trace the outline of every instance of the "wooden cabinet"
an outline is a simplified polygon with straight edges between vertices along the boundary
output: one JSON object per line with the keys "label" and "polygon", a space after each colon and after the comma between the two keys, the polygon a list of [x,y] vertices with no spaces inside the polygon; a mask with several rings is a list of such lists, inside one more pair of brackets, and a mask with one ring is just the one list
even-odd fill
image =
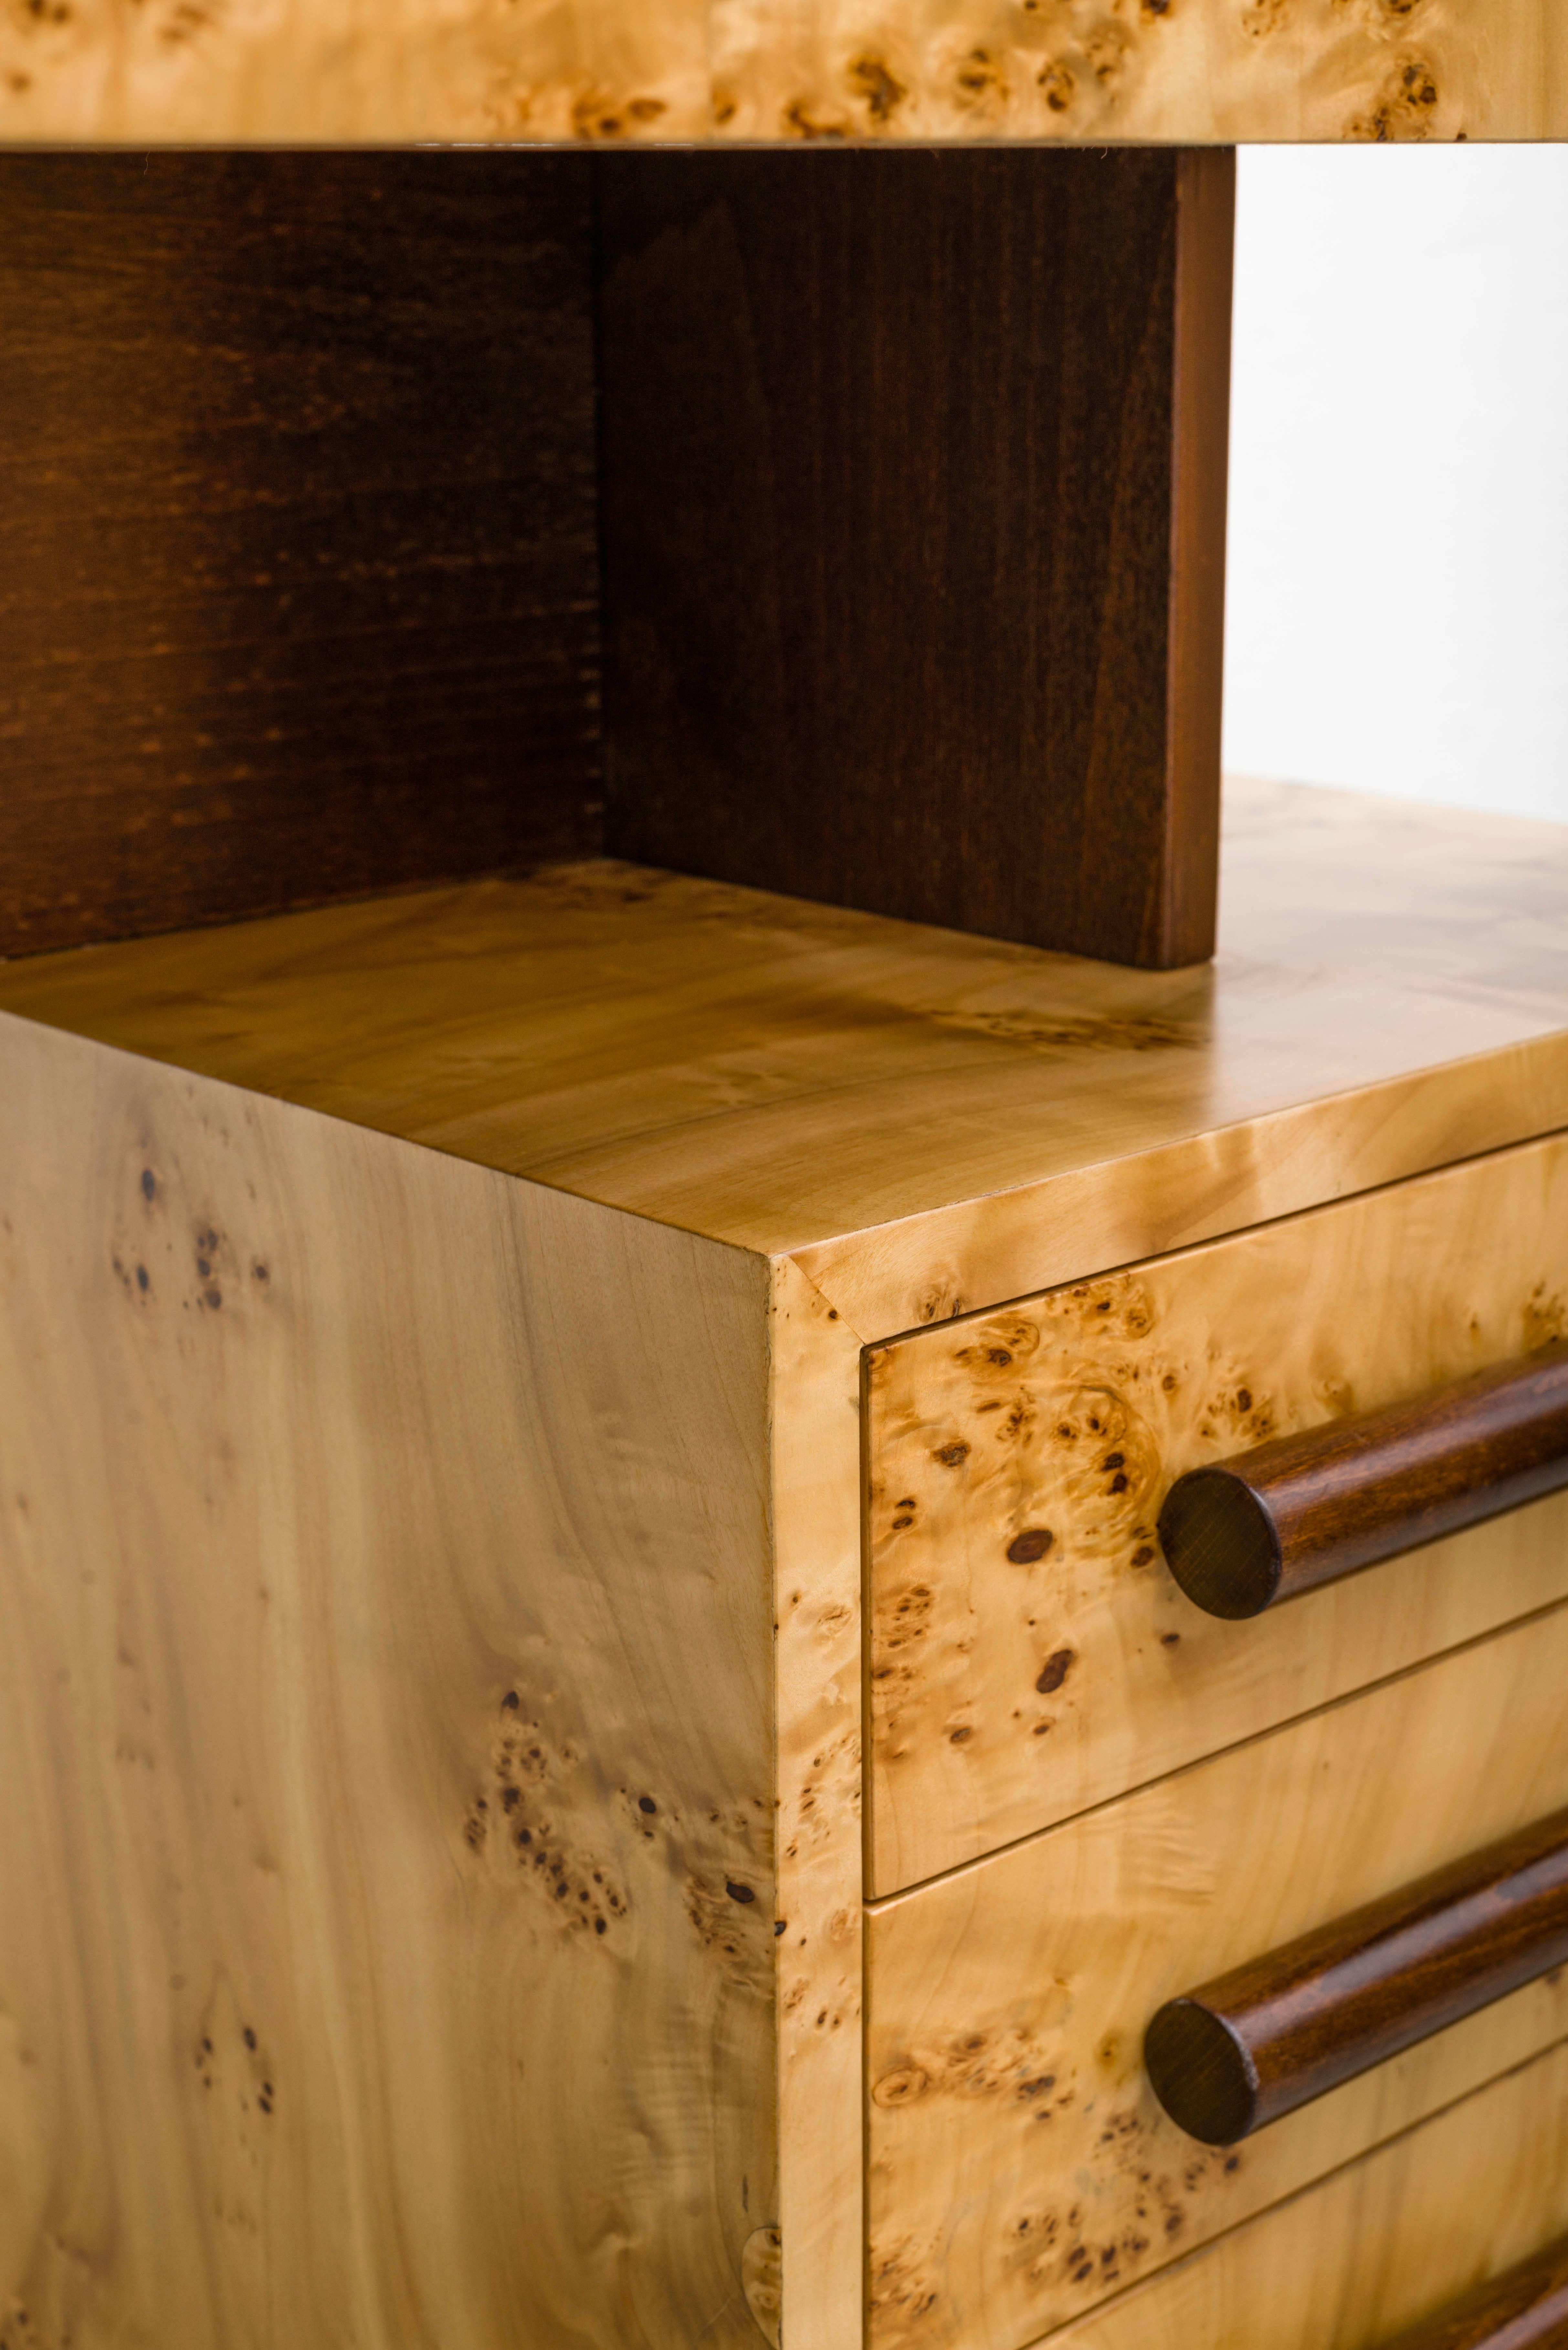
{"label": "wooden cabinet", "polygon": [[[1558,833],[1303,793],[1237,790],[1216,966],[1138,972],[605,861],[0,965],[0,2337],[31,2350],[456,2345],[464,2350],[1023,2348],[1053,2332],[1064,2350],[1365,2350],[1563,2229],[1563,1985],[1541,1979],[1229,2154],[1180,2144],[1139,2083],[1140,2032],[1166,1996],[1568,1800],[1562,1503],[1554,1498],[1245,1625],[1215,1625],[1165,1585],[1151,1531],[1169,1476],[1270,1428],[1303,1427],[1555,1337],[1562,1305],[1568,957],[1528,910],[1561,897],[1568,858]],[[904,1590],[932,1596],[919,1742],[894,1756],[877,1679]],[[986,1428],[1019,1414],[1005,1472],[981,1474]]]}
{"label": "wooden cabinet", "polygon": [[[1568,2223],[1568,2054],[1559,2046],[1337,2172],[1317,2188],[1217,2240],[1212,2246],[1056,2334],[1054,2350],[1181,2350],[1197,2342],[1249,2345],[1249,2350],[1295,2350],[1304,2343],[1381,2344],[1467,2294],[1476,2280],[1493,2276],[1535,2251]],[[1550,2350],[1552,2334],[1521,2331],[1512,2338]],[[1458,2338],[1505,2348],[1507,2333]],[[1434,2324],[1428,2350],[1441,2350],[1448,2337]]]}
{"label": "wooden cabinet", "polygon": [[928,1877],[1568,1595],[1568,1499],[1503,1517],[1244,1623],[1218,1621],[1188,1601],[1167,1571],[1157,1531],[1160,1504],[1176,1477],[1272,1438],[1412,1396],[1556,1339],[1568,1312],[1568,1146],[1559,1136],[904,1337],[867,1354],[870,1886],[879,1895]]}
{"label": "wooden cabinet", "polygon": [[1479,2088],[1568,2034],[1568,1981],[1548,1975],[1229,2148],[1197,2144],[1163,2114],[1143,2071],[1143,2032],[1163,2002],[1504,1835],[1568,1802],[1563,1692],[1568,1682],[1568,1613],[1559,1607],[1222,1753],[875,1908],[867,1934],[871,2342],[1013,2350]]}
{"label": "wooden cabinet", "polygon": [[[655,0],[546,10],[427,0],[27,5],[0,22],[0,2350],[1375,2350],[1479,2284],[1484,2300],[1406,2349],[1545,2342],[1563,2268],[1568,1627],[1568,834],[1286,788],[1234,786],[1215,941],[1234,140],[1552,136],[1568,125],[1568,15],[1552,2],[1154,1],[1108,11]],[[1397,1464],[1459,1415],[1438,1542]],[[1380,1951],[1372,2023],[1344,1987],[1395,1913],[1428,1933],[1417,1970]],[[1257,2023],[1286,1979],[1316,2033],[1309,2065]]]}

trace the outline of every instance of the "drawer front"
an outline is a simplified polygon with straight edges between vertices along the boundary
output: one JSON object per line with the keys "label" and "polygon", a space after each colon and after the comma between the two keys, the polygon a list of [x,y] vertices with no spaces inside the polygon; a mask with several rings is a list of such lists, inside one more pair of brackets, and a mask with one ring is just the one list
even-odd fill
{"label": "drawer front", "polygon": [[1229,2151],[1200,2146],[1165,2116],[1143,2074],[1142,2033],[1161,2003],[1481,1848],[1568,1804],[1568,1605],[1078,1817],[951,1877],[873,1907],[867,1943],[871,2343],[888,2350],[1017,2350],[1533,2056],[1568,2033],[1568,1979],[1542,1977],[1272,2124]]}
{"label": "drawer front", "polygon": [[1224,1622],[1200,1613],[1177,1589],[1160,1554],[1155,1526],[1164,1494],[1180,1473],[1281,1435],[1413,1396],[1548,1342],[1568,1328],[1568,1138],[1553,1138],[884,1346],[867,1357],[870,1887],[877,1896],[917,1883],[1568,1596],[1568,1496],[1555,1496],[1317,1591],[1251,1622]]}
{"label": "drawer front", "polygon": [[1282,2210],[1270,2212],[1052,2338],[1052,2350],[1374,2350],[1543,2245],[1568,2225],[1568,2048],[1558,2047],[1336,2174]]}

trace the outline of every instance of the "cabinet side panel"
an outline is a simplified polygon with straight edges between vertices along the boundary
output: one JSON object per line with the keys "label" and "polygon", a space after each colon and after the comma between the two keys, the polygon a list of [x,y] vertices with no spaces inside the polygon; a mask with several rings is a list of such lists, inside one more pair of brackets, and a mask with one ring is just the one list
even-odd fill
{"label": "cabinet side panel", "polygon": [[757,2342],[742,2280],[748,2238],[776,2217],[770,1581],[766,1511],[766,1268],[753,1259],[286,1107],[9,1020],[0,1024],[7,1118],[0,1146],[0,2308],[26,2307],[35,2340],[196,2350],[460,2344],[462,2350],[678,2350]]}

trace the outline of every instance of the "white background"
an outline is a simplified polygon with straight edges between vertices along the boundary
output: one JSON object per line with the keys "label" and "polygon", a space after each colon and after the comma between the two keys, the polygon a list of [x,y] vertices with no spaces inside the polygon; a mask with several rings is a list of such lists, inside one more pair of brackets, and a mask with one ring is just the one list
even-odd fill
{"label": "white background", "polygon": [[1226,662],[1225,763],[1229,770],[1568,819],[1568,147],[1247,148],[1239,160]]}

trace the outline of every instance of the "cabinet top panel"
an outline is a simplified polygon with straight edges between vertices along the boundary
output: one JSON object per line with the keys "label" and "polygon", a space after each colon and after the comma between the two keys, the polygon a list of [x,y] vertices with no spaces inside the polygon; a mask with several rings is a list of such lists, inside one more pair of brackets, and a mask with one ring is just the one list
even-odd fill
{"label": "cabinet top panel", "polygon": [[0,140],[120,142],[809,142],[818,140],[1210,141],[1542,138],[1568,136],[1568,18],[1556,0],[805,0],[785,11],[763,0],[580,0],[498,7],[490,0],[283,1],[264,10],[234,10],[223,0],[107,0],[103,6],[15,8],[0,31]]}
{"label": "cabinet top panel", "polygon": [[751,1249],[796,1255],[862,1336],[875,1337],[1568,1125],[1568,829],[1314,789],[1236,783],[1229,786],[1220,955],[1213,966],[1144,972],[601,860],[0,964],[0,1009]]}

